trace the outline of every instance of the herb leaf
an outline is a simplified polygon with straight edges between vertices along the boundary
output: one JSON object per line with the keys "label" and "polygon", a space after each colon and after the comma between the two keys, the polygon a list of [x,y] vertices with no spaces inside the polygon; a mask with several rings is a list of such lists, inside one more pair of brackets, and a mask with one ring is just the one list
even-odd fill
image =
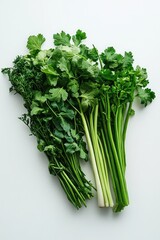
{"label": "herb leaf", "polygon": [[53,35],[54,42],[55,46],[63,45],[64,46],[70,46],[70,41],[71,37],[68,33],[67,35],[63,30],[60,34],[58,33]]}
{"label": "herb leaf", "polygon": [[81,31],[82,30],[77,30],[76,34],[73,36],[72,35],[72,39],[75,45],[78,46],[82,41],[83,40],[87,38],[86,33]]}
{"label": "herb leaf", "polygon": [[65,89],[61,88],[53,88],[49,90],[49,94],[50,93],[48,98],[51,100],[53,100],[59,102],[62,100],[65,101],[67,100],[68,94]]}
{"label": "herb leaf", "polygon": [[45,41],[45,39],[42,34],[38,34],[37,36],[34,35],[29,37],[27,43],[27,47],[31,53],[37,50],[40,50],[42,45]]}

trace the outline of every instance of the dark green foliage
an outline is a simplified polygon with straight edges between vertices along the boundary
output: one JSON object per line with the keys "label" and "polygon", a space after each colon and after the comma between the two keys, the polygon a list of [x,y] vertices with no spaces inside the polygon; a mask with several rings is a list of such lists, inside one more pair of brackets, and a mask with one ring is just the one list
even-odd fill
{"label": "dark green foliage", "polygon": [[129,204],[129,200],[125,175],[126,164],[125,147],[125,140],[129,117],[133,115],[132,103],[137,96],[145,107],[155,98],[154,92],[147,88],[148,80],[146,69],[138,67],[133,68],[133,56],[131,52],[125,52],[124,55],[117,54],[114,48],[110,47],[106,49],[100,54],[94,45],[91,49],[81,42],[86,38],[86,33],[78,30],[75,35],[71,36],[63,31],[53,35],[55,48],[47,50],[40,50],[45,38],[40,34],[28,37],[27,47],[29,50],[29,54],[22,56],[18,56],[14,62],[12,68],[6,68],[1,71],[5,74],[7,74],[12,85],[10,90],[17,92],[23,97],[27,111],[20,119],[30,128],[32,134],[36,136],[39,150],[43,152],[47,155],[49,162],[49,169],[50,173],[57,176],[69,200],[78,208],[85,204],[86,200],[92,198],[92,185],[86,178],[80,166],[80,159],[87,161],[88,155],[84,135],[87,142],[96,183],[99,206],[114,207],[114,211],[120,211]]}

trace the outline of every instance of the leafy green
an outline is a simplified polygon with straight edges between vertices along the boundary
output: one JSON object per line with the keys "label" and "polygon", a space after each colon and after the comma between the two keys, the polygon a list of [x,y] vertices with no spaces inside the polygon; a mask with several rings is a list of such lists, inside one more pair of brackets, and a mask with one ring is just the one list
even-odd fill
{"label": "leafy green", "polygon": [[59,65],[58,66],[60,70],[65,72],[69,73],[69,69],[67,68],[69,68],[68,63],[64,57],[63,56],[59,62]]}
{"label": "leafy green", "polygon": [[137,89],[138,93],[137,96],[140,98],[141,102],[142,105],[143,103],[146,107],[148,104],[149,102],[150,104],[155,97],[155,93],[148,88],[144,89],[143,88],[139,88]]}
{"label": "leafy green", "polygon": [[64,46],[70,46],[70,41],[71,37],[68,33],[67,35],[63,30],[60,34],[58,33],[53,35],[54,42],[55,46],[63,45]]}
{"label": "leafy green", "polygon": [[72,39],[75,45],[78,46],[82,41],[82,40],[86,39],[86,33],[81,31],[82,30],[77,30],[76,34],[72,36]]}
{"label": "leafy green", "polygon": [[61,100],[66,101],[68,96],[68,94],[65,89],[61,88],[53,88],[49,90],[50,96],[49,94],[49,99],[55,101],[60,102]]}
{"label": "leafy green", "polygon": [[45,41],[45,39],[42,34],[37,34],[39,35],[35,36],[34,35],[29,37],[27,43],[27,47],[31,53],[36,50],[40,50],[42,45]]}
{"label": "leafy green", "polygon": [[51,66],[53,65],[46,65],[42,67],[41,70],[43,73],[55,76],[59,76],[59,75],[56,70]]}
{"label": "leafy green", "polygon": [[77,81],[78,80],[72,79],[71,79],[67,85],[67,90],[72,92],[72,96],[75,97],[73,96],[77,97],[80,95],[78,93],[79,89],[79,85]]}
{"label": "leafy green", "polygon": [[31,114],[31,116],[36,115],[40,113],[42,113],[43,109],[39,107],[34,106],[32,109]]}
{"label": "leafy green", "polygon": [[123,67],[128,68],[126,67],[132,66],[133,60],[133,56],[131,52],[125,52],[124,58],[123,61]]}
{"label": "leafy green", "polygon": [[46,102],[47,98],[44,96],[41,95],[43,94],[39,91],[36,91],[35,94],[35,100],[42,103]]}
{"label": "leafy green", "polygon": [[72,153],[76,152],[80,150],[77,144],[75,143],[66,143],[64,144],[66,148],[66,152],[71,153],[69,154],[74,154]]}
{"label": "leafy green", "polygon": [[152,102],[155,97],[155,93],[147,87],[149,82],[146,69],[139,66],[134,67],[134,61],[132,52],[126,52],[122,54],[117,53],[113,47],[108,47],[101,54],[94,45],[90,48],[82,42],[86,39],[86,33],[78,29],[77,32],[72,36],[63,31],[53,35],[54,47],[47,50],[42,50],[41,47],[45,40],[42,34],[35,36],[30,36],[27,42],[28,54],[24,56],[19,56],[14,60],[12,68],[6,68],[1,71],[8,76],[12,86],[9,90],[20,94],[24,101],[24,105],[27,111],[20,119],[28,126],[32,134],[36,136],[37,140],[37,147],[40,151],[45,153],[49,162],[49,171],[52,175],[56,176],[65,192],[68,199],[76,208],[80,208],[82,205],[86,206],[86,201],[93,196],[92,189],[94,188],[91,182],[87,180],[85,175],[81,168],[81,161],[90,159],[95,179],[95,186],[97,190],[98,205],[101,207],[112,207],[115,212],[119,212],[129,204],[129,198],[125,174],[126,166],[125,142],[129,119],[135,112],[132,107],[135,99],[139,98],[141,103],[145,106]]}

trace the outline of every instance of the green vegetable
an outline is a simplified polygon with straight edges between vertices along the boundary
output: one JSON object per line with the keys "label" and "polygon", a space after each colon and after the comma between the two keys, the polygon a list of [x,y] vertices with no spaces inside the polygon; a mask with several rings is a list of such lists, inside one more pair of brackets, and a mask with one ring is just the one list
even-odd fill
{"label": "green vegetable", "polygon": [[[129,204],[129,199],[125,175],[126,167],[125,141],[129,118],[135,113],[132,107],[135,98],[139,98],[142,105],[147,106],[155,97],[155,93],[146,87],[149,84],[146,69],[133,66],[133,57],[131,52],[125,52],[124,55],[117,54],[114,48],[110,47],[106,49],[100,54],[94,45],[92,49],[81,43],[86,37],[86,33],[79,30],[72,36],[63,32],[54,34],[53,37],[55,47],[48,50],[42,50],[41,47],[45,39],[42,34],[28,37],[27,47],[30,52],[24,56],[18,56],[15,61],[12,68],[6,68],[1,71],[7,74],[12,85],[11,90],[17,92],[23,97],[27,111],[21,118],[24,123],[30,128],[32,134],[36,136],[39,150],[45,152],[49,161],[49,169],[50,173],[57,176],[61,185],[66,193],[69,200],[78,208],[86,204],[86,200],[93,196],[93,186],[91,182],[87,180],[80,166],[82,160],[88,160],[88,150],[95,180],[99,207],[113,207],[114,212],[119,212]],[[86,142],[88,147],[87,152]]]}

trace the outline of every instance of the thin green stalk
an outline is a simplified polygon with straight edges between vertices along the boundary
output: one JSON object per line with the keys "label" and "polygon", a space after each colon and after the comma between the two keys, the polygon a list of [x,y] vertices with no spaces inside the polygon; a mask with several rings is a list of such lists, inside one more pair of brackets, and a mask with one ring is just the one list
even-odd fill
{"label": "thin green stalk", "polygon": [[130,114],[130,110],[131,112],[133,102],[130,102],[128,108],[125,120],[124,124],[123,133],[123,141],[125,142],[126,137],[126,133],[128,125]]}
{"label": "thin green stalk", "polygon": [[110,186],[109,182],[107,166],[106,164],[104,151],[102,145],[100,138],[98,136],[97,129],[98,111],[99,107],[98,107],[99,105],[97,104],[90,114],[90,123],[92,142],[93,142],[96,159],[97,166],[99,174],[103,192],[104,197],[106,206],[108,206],[108,205],[112,207],[113,205],[113,200],[111,194]]}
{"label": "thin green stalk", "polygon": [[116,149],[113,138],[111,127],[110,120],[111,122],[110,109],[110,105],[109,98],[107,95],[107,124],[108,134],[110,142],[114,157],[117,169],[117,171],[119,178],[122,194],[124,202],[124,204],[128,205],[129,203],[127,190],[126,185],[125,177],[120,164],[119,161]]}
{"label": "thin green stalk", "polygon": [[126,164],[126,159],[125,146],[126,134],[129,120],[130,114],[130,110],[131,112],[133,102],[130,102],[127,110],[126,116],[124,122],[123,130],[122,134],[123,142],[123,149],[124,163],[124,170],[125,172]]}
{"label": "thin green stalk", "polygon": [[97,127],[98,111],[98,104],[95,109],[95,122],[94,120],[95,131],[97,147],[99,155],[99,160],[101,169],[100,170],[102,173],[102,178],[103,176],[102,180],[104,183],[106,193],[107,197],[108,202],[109,200],[109,204],[112,208],[113,206],[113,201],[110,188],[108,173],[106,162],[104,151],[101,141],[97,133]]}
{"label": "thin green stalk", "polygon": [[[79,184],[84,185],[79,175],[78,173],[77,175],[77,169],[79,168],[75,168],[74,165],[75,158],[73,156],[75,155],[68,155],[65,150],[63,143],[62,144],[61,143],[64,155],[62,153],[61,156],[64,160],[68,168],[66,168],[71,170],[70,173],[75,182],[79,183],[77,184],[81,183]],[[69,166],[68,164],[69,162]]]}
{"label": "thin green stalk", "polygon": [[66,181],[69,185],[70,183],[70,185],[74,190],[79,198],[79,200],[80,198],[82,202],[86,207],[85,198],[83,197],[84,196],[80,194],[78,190],[72,182],[64,171],[62,173],[65,178],[67,181]]}
{"label": "thin green stalk", "polygon": [[95,179],[95,180],[97,191],[98,204],[100,207],[104,207],[105,206],[104,203],[103,193],[102,190],[99,177],[97,168],[96,163],[93,147],[91,139],[87,125],[87,124],[83,111],[82,111],[80,103],[79,104],[81,113],[81,117],[84,128],[85,133],[88,146],[90,154],[90,158],[92,166]]}
{"label": "thin green stalk", "polygon": [[[61,183],[63,186],[69,200],[73,203],[75,203],[77,208],[79,208],[83,202],[84,205],[86,205],[84,199],[80,193],[79,193],[77,189],[68,177],[64,170],[63,171],[63,167],[62,165],[62,170],[57,174],[58,178],[62,177],[61,182]],[[54,162],[56,163],[57,167],[57,168],[61,169],[61,165],[55,158]],[[77,202],[78,200],[80,204],[77,204]],[[62,182],[62,178],[63,180],[63,185]],[[65,186],[64,184],[65,181]],[[68,187],[68,191],[67,189]]]}
{"label": "thin green stalk", "polygon": [[118,157],[120,161],[121,168],[123,168],[123,164],[121,154],[121,145],[120,141],[121,141],[120,137],[121,138],[120,131],[119,127],[120,129],[119,122],[119,108],[120,108],[118,105],[117,110],[115,115],[114,130],[115,140],[115,144],[117,152]]}
{"label": "thin green stalk", "polygon": [[95,156],[96,162],[97,167],[100,180],[102,188],[103,195],[104,197],[105,205],[106,207],[109,206],[109,203],[106,189],[105,182],[104,183],[105,176],[104,169],[102,165],[102,158],[101,153],[99,149],[97,134],[97,127],[98,107],[95,107],[95,109],[93,109],[90,115],[90,131],[92,142],[93,143]]}
{"label": "thin green stalk", "polygon": [[108,174],[107,163],[105,154],[104,150],[104,146],[103,146],[100,138],[98,138],[100,148],[102,155],[102,166],[104,170],[105,178],[104,178],[106,189],[107,194],[109,202],[110,207],[113,207],[114,205],[114,204],[111,192],[110,183]]}
{"label": "thin green stalk", "polygon": [[125,163],[124,152],[123,137],[123,125],[122,110],[122,106],[119,106],[118,111],[118,137],[119,147],[119,151],[120,155],[119,153],[119,158],[122,160],[120,161],[122,166],[122,170],[125,171]]}
{"label": "thin green stalk", "polygon": [[74,155],[74,154],[70,156],[71,161],[70,162],[70,163],[75,174],[77,179],[81,186],[84,186],[84,184],[82,180],[78,171],[79,169],[79,165],[78,167],[76,163],[77,159]]}
{"label": "thin green stalk", "polygon": [[[65,180],[65,185],[64,182],[64,177],[63,180],[59,177],[58,178],[59,180],[61,185],[63,188],[66,194],[68,199],[77,209],[81,207],[80,206],[79,202],[77,202],[77,200],[75,196],[73,195],[72,188],[70,192],[70,185],[69,187],[68,185]],[[68,190],[67,188],[68,187]]]}
{"label": "thin green stalk", "polygon": [[[102,104],[101,102],[100,107],[102,121],[102,125],[101,132],[103,143],[103,147],[105,151],[106,159],[109,167],[112,183],[113,188],[115,196],[116,204],[114,208],[115,208],[120,205],[122,205],[122,199],[120,187],[119,183],[119,179],[117,177],[117,171],[115,165],[114,156],[113,158],[112,150],[110,144],[110,142],[108,136],[108,132],[106,124],[105,113],[104,113]],[[103,103],[103,100],[102,101]]]}
{"label": "thin green stalk", "polygon": [[53,109],[47,101],[46,100],[46,104],[55,117],[57,117],[57,115]]}

